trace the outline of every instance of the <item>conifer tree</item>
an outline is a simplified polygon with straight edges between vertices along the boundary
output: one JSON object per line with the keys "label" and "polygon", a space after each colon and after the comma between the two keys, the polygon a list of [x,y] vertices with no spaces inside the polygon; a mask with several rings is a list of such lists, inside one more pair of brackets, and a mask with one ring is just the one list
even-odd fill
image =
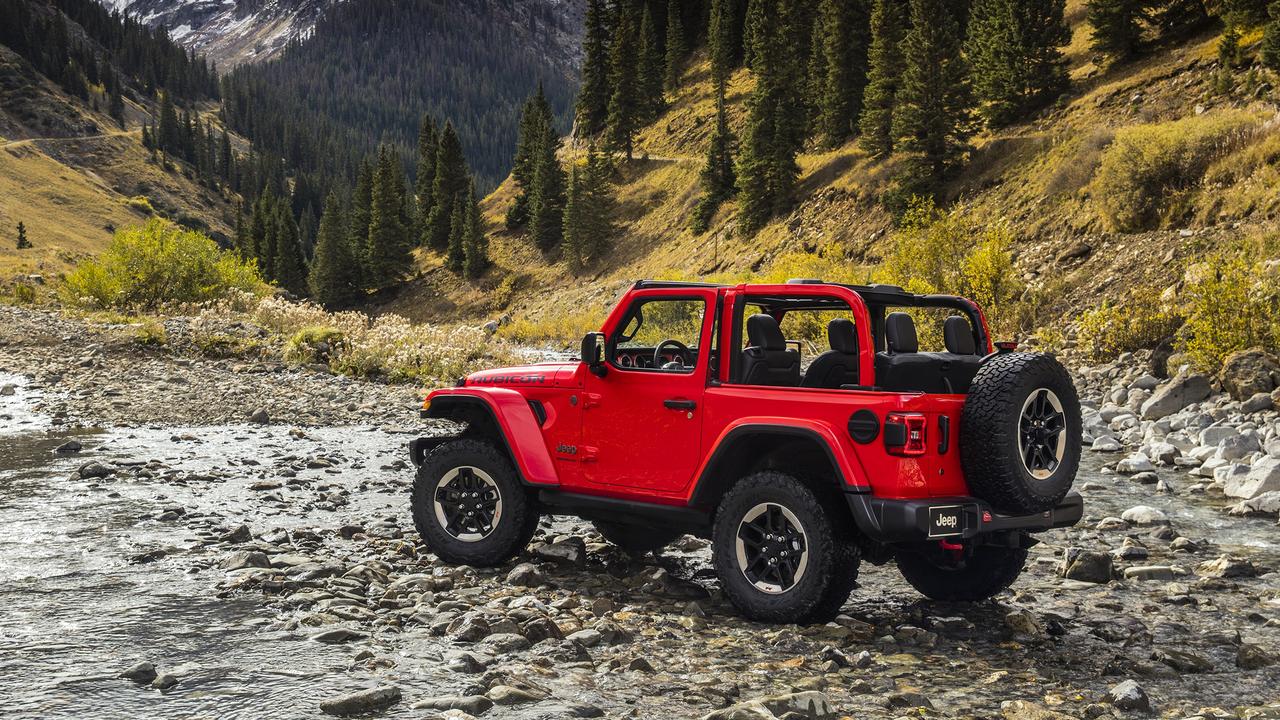
{"label": "conifer tree", "polygon": [[1141,41],[1141,22],[1146,18],[1147,10],[1150,0],[1088,0],[1086,4],[1087,8],[1087,20],[1092,27],[1091,46],[1094,51],[1104,54],[1118,61],[1126,60],[1138,52]]}
{"label": "conifer tree", "polygon": [[1280,73],[1280,0],[1271,4],[1269,9],[1270,19],[1265,27],[1261,50],[1261,57],[1263,65],[1275,72]]}
{"label": "conifer tree", "polygon": [[358,259],[361,272],[361,287],[373,286],[373,278],[370,268],[370,259],[367,253],[367,243],[369,236],[373,191],[374,169],[367,159],[361,161],[358,169],[356,182],[351,198],[350,209],[347,215],[348,244]]}
{"label": "conifer tree", "polygon": [[488,249],[482,216],[474,182],[471,183],[466,199],[467,212],[464,233],[464,258],[463,271],[466,276],[473,279],[482,275],[489,265]]}
{"label": "conifer tree", "polygon": [[278,226],[276,209],[277,201],[269,188],[256,202],[252,218],[251,229],[253,238],[254,256],[257,260],[265,278],[269,280],[275,280]]}
{"label": "conifer tree", "polygon": [[617,10],[618,16],[610,54],[610,83],[612,90],[609,104],[607,128],[610,145],[615,151],[624,152],[629,160],[633,157],[634,137],[640,126],[645,104],[639,78],[639,50],[637,46],[637,26],[634,9],[630,3],[625,3]]}
{"label": "conifer tree", "polygon": [[21,250],[32,248],[32,245],[27,236],[26,228],[24,223],[20,221],[17,225],[17,234],[16,249]]}
{"label": "conifer tree", "polygon": [[970,103],[967,81],[968,69],[961,54],[959,27],[947,7],[946,0],[911,0],[911,29],[903,42],[906,61],[893,115],[893,132],[898,147],[912,155],[911,170],[917,181],[937,181],[965,147],[968,135]]}
{"label": "conifer tree", "polygon": [[535,164],[541,153],[540,144],[547,138],[546,127],[554,124],[554,116],[540,84],[537,93],[526,101],[521,118],[516,153],[513,161],[512,176],[521,189],[506,216],[507,227],[511,229],[523,226],[529,219],[529,203],[532,187]]}
{"label": "conifer tree", "polygon": [[447,251],[451,230],[452,213],[457,197],[466,190],[469,180],[469,174],[458,135],[451,121],[446,122],[440,138],[440,143],[436,158],[436,174],[433,184],[433,207],[428,222],[428,246],[439,252]]}
{"label": "conifer tree", "polygon": [[644,2],[640,31],[639,65],[637,82],[640,94],[640,107],[639,117],[642,122],[648,122],[658,117],[665,108],[664,83],[664,57],[650,3]]}
{"label": "conifer tree", "polygon": [[675,92],[678,86],[686,55],[688,50],[685,44],[685,31],[683,21],[683,6],[681,0],[668,0],[664,68],[664,84],[667,92]]}
{"label": "conifer tree", "polygon": [[829,147],[838,146],[855,131],[861,111],[867,81],[870,38],[870,14],[866,0],[821,0],[819,11],[820,44],[815,43],[812,53],[815,61],[825,69],[821,87],[819,124],[823,139]]}
{"label": "conifer tree", "polygon": [[287,204],[280,203],[276,206],[275,229],[275,254],[273,260],[273,277],[280,287],[299,297],[307,295],[307,270],[299,235],[299,228]]}
{"label": "conifer tree", "polygon": [[450,217],[450,235],[445,260],[445,266],[450,270],[456,273],[462,273],[465,263],[465,231],[467,212],[465,208],[466,196],[460,194],[455,199]]}
{"label": "conifer tree", "polygon": [[756,59],[756,44],[770,34],[779,32],[780,28],[771,25],[770,20],[773,16],[767,7],[780,0],[749,0],[746,7],[742,36],[742,61],[745,66],[754,70]]}
{"label": "conifer tree", "polygon": [[414,235],[415,244],[426,244],[427,225],[433,206],[433,187],[436,171],[436,155],[439,145],[439,132],[434,119],[428,114],[424,114],[420,126],[418,135],[417,166],[415,188],[417,207]]}
{"label": "conifer tree", "polygon": [[218,165],[219,175],[224,183],[229,184],[232,182],[235,176],[234,167],[234,157],[228,134],[224,128],[221,134]]}
{"label": "conifer tree", "polygon": [[565,201],[565,181],[564,172],[557,157],[560,141],[554,127],[546,126],[543,139],[538,148],[538,155],[535,162],[529,206],[530,210],[530,232],[537,247],[545,252],[549,251],[561,241],[563,229],[563,213]]}
{"label": "conifer tree", "polygon": [[606,0],[588,0],[585,20],[581,85],[576,106],[576,131],[581,136],[594,136],[604,131],[608,120],[611,95],[611,53],[609,33],[610,19]]}
{"label": "conifer tree", "polygon": [[902,42],[908,23],[906,0],[875,0],[871,20],[871,43],[869,51],[869,69],[861,116],[859,120],[860,144],[872,157],[881,157],[893,151],[892,117],[904,65]]}
{"label": "conifer tree", "polygon": [[728,125],[724,94],[724,87],[719,87],[716,92],[716,126],[709,143],[707,157],[700,178],[702,196],[695,210],[691,228],[697,234],[703,234],[709,227],[711,219],[721,204],[734,194],[736,182],[733,153],[734,137]]}
{"label": "conifer tree", "polygon": [[1065,60],[1059,48],[1070,41],[1070,31],[1063,18],[1065,0],[976,0],[971,8],[966,53],[972,69],[971,76],[980,112],[990,125],[1001,126],[1016,121],[1028,112],[1043,106],[1061,94],[1069,83]]}
{"label": "conifer tree", "polygon": [[169,154],[182,156],[184,143],[182,126],[169,92],[164,92],[161,97],[159,124],[156,144],[159,149]]}
{"label": "conifer tree", "polygon": [[738,162],[738,186],[743,226],[749,230],[758,229],[771,217],[780,213],[789,207],[799,170],[795,159],[803,144],[805,118],[795,111],[801,102],[798,61],[791,40],[794,36],[798,0],[782,0],[761,4],[762,26],[771,30],[754,36],[753,63],[756,85],[748,102],[748,122]]}
{"label": "conifer tree", "polygon": [[608,176],[610,172],[607,159],[595,149],[590,148],[585,165],[576,164],[571,168],[568,195],[564,215],[562,255],[575,272],[581,270],[590,260],[600,258],[609,251],[614,230],[612,217],[614,205]]}
{"label": "conifer tree", "polygon": [[714,85],[722,86],[727,84],[729,75],[736,63],[734,37],[735,31],[734,0],[711,0],[708,39],[712,81]]}
{"label": "conifer tree", "polygon": [[[805,116],[805,133],[807,137],[821,130],[820,125],[823,97],[827,80],[827,66],[823,52],[810,52],[804,79],[803,99]],[[810,41],[810,47],[822,48],[823,23],[817,19],[813,24]]]}
{"label": "conifer tree", "polygon": [[391,147],[385,145],[380,148],[373,180],[369,230],[366,244],[369,278],[375,287],[384,287],[390,284],[405,271],[410,262],[409,253],[411,245],[408,238],[409,228],[404,225],[403,209],[404,177],[399,157]]}
{"label": "conifer tree", "polygon": [[586,263],[585,240],[586,231],[585,222],[586,217],[583,194],[583,183],[577,162],[573,164],[569,172],[563,223],[563,240],[560,254],[574,272],[581,270]]}
{"label": "conifer tree", "polygon": [[[122,130],[125,126],[125,120],[124,113],[125,107],[119,84],[119,79],[112,81],[109,91],[108,113],[112,118],[116,120]],[[115,77],[113,73],[110,77]]]}
{"label": "conifer tree", "polygon": [[326,307],[346,307],[354,304],[361,294],[361,276],[359,258],[350,243],[350,237],[342,216],[342,207],[335,194],[330,193],[326,198],[319,224],[315,249],[308,279],[308,283],[312,297]]}

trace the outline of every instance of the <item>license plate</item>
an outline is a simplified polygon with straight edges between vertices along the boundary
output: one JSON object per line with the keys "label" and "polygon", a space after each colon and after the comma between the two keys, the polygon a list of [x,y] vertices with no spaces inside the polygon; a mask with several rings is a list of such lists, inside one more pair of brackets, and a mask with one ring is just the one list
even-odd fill
{"label": "license plate", "polygon": [[963,535],[964,528],[964,514],[962,506],[941,506],[929,508],[929,537],[942,537]]}

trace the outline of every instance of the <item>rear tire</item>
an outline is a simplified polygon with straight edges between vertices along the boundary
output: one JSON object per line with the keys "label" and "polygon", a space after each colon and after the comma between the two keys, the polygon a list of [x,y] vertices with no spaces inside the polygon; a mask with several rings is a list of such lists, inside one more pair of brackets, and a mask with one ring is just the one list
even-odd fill
{"label": "rear tire", "polygon": [[928,598],[941,601],[979,601],[989,599],[1009,587],[1023,571],[1028,554],[1026,549],[991,546],[979,546],[967,551],[963,561],[953,565],[941,561],[945,558],[935,558],[922,553],[904,550],[897,553],[896,562],[903,577],[917,590]]}
{"label": "rear tire", "polygon": [[414,524],[430,550],[446,563],[484,567],[502,564],[520,552],[529,542],[537,527],[539,512],[536,503],[523,486],[507,458],[489,442],[473,439],[456,439],[440,444],[424,458],[413,487],[411,502]]}
{"label": "rear tire", "polygon": [[596,529],[607,541],[633,556],[642,556],[648,553],[657,552],[684,535],[681,531],[606,521],[594,521],[593,524]]}
{"label": "rear tire", "polygon": [[[773,471],[750,475],[737,482],[724,496],[718,509],[713,530],[713,563],[725,595],[740,612],[750,619],[767,622],[803,622],[817,611],[828,612],[844,581],[835,581],[836,564],[845,558],[839,538],[843,536],[816,493],[797,478]],[[839,603],[847,598],[847,590]]]}

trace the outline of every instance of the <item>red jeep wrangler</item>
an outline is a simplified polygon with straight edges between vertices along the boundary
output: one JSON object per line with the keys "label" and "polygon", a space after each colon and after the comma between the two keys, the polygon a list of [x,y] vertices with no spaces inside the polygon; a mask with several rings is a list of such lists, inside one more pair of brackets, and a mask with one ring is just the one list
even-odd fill
{"label": "red jeep wrangler", "polygon": [[[892,560],[909,583],[929,598],[979,601],[1000,592],[1020,575],[1034,532],[1076,524],[1082,516],[1082,499],[1070,489],[1080,458],[1081,422],[1078,396],[1066,370],[1051,356],[1017,352],[1007,343],[994,350],[982,311],[972,301],[954,296],[910,294],[897,287],[844,285],[795,279],[783,285],[726,285],[641,281],[625,294],[599,331],[583,338],[581,360],[478,372],[428,396],[421,415],[455,421],[465,428],[455,437],[421,437],[409,445],[418,473],[411,500],[415,525],[430,549],[446,562],[484,566],[504,563],[528,544],[541,514],[570,514],[592,520],[604,537],[631,552],[655,551],[686,532],[712,538],[714,566],[726,596],[748,617],[769,621],[824,621],[834,617],[853,589],[861,559],[880,565]],[[938,350],[921,351],[921,339]]]}

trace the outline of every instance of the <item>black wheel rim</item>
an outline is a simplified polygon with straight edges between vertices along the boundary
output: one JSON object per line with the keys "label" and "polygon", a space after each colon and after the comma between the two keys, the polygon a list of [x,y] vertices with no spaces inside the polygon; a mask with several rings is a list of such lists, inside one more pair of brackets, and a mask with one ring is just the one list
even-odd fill
{"label": "black wheel rim", "polygon": [[736,537],[736,552],[739,566],[747,580],[760,591],[771,594],[780,594],[789,591],[802,579],[807,568],[808,556],[807,536],[798,518],[788,509],[776,503],[760,503],[745,513],[739,525]]}
{"label": "black wheel rim", "polygon": [[437,484],[434,500],[435,515],[440,526],[452,537],[467,542],[476,542],[490,535],[500,520],[502,511],[502,498],[495,481],[483,470],[468,465],[454,469],[445,474]]}
{"label": "black wheel rim", "polygon": [[1066,444],[1066,419],[1062,404],[1054,392],[1046,388],[1040,388],[1031,393],[1024,405],[1019,421],[1019,444],[1020,456],[1027,472],[1034,478],[1042,480],[1051,477],[1062,462]]}

